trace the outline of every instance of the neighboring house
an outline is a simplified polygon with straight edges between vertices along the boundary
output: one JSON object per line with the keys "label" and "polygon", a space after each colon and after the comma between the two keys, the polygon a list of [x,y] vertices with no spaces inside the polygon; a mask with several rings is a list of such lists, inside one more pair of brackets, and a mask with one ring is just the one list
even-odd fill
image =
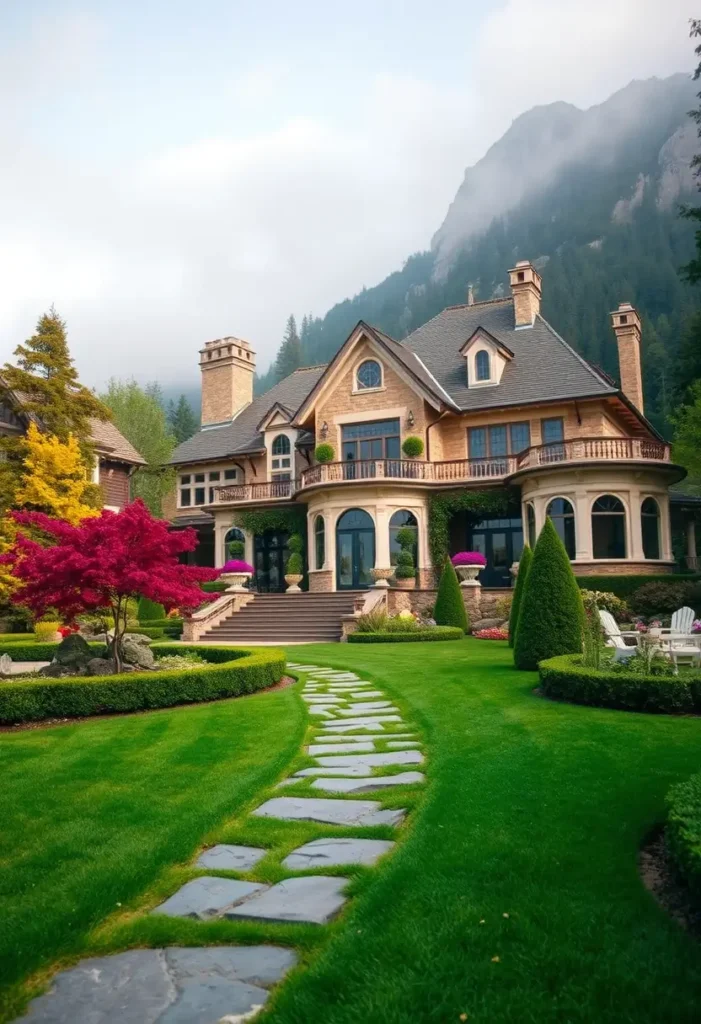
{"label": "neighboring house", "polygon": [[[96,458],[92,473],[92,481],[102,487],[105,507],[117,512],[131,501],[130,478],[137,467],[146,463],[142,457],[112,422],[91,419],[91,432]],[[14,395],[0,383],[0,436],[22,434],[27,430],[28,419],[21,411],[21,396]]]}
{"label": "neighboring house", "polygon": [[[510,586],[510,565],[519,558],[525,535],[533,545],[547,515],[552,517],[578,574],[671,572],[675,564],[671,542],[669,488],[686,474],[670,461],[670,448],[644,417],[641,368],[641,322],[633,306],[623,304],[611,315],[620,363],[621,387],[577,354],[540,315],[541,277],[531,264],[523,261],[510,271],[511,297],[450,307],[400,343],[361,321],[328,365],[297,370],[262,396],[252,399],[255,356],[248,343],[229,337],[207,343],[199,354],[202,379],[202,429],[173,453],[178,479],[174,525],[195,525],[203,541],[201,556],[219,567],[226,558],[226,541],[243,535],[233,524],[239,510],[302,505],[306,510],[309,590],[364,589],[396,560],[396,531],[407,522],[418,529],[418,586],[430,587],[434,580],[428,529],[430,496],[439,492],[509,487],[514,498],[508,514],[476,523],[465,512],[454,515],[450,530],[451,550],[480,549],[489,562],[480,579],[489,587]],[[274,531],[243,538],[261,590],[282,590],[287,534]],[[420,436],[425,450],[419,459],[404,458],[401,445],[408,436]],[[313,452],[321,440],[333,445],[335,461],[317,465]],[[690,527],[688,555],[694,553]]]}

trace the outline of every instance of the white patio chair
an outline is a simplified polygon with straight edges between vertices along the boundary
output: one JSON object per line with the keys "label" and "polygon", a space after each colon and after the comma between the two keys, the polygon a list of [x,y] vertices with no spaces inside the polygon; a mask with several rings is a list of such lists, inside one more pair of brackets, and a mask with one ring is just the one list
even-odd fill
{"label": "white patio chair", "polygon": [[[600,620],[606,634],[606,644],[615,648],[614,661],[623,661],[635,654],[637,649],[637,642],[639,638],[637,631],[621,631],[612,614],[608,610],[599,610],[599,614]],[[630,636],[635,637],[636,641],[635,645],[630,646],[625,643],[625,636]]]}
{"label": "white patio chair", "polygon": [[690,635],[695,615],[694,610],[687,605],[675,611],[672,617],[670,630],[672,634],[681,634],[685,636]]}

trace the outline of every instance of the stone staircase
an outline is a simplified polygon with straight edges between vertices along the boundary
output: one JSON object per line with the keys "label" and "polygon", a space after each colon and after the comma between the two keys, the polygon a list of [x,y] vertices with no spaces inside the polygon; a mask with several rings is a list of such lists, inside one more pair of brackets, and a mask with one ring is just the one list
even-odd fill
{"label": "stone staircase", "polygon": [[355,598],[362,592],[346,591],[332,593],[256,594],[253,600],[201,636],[201,640],[231,643],[253,643],[336,642],[340,640],[342,633],[341,617],[353,614]]}

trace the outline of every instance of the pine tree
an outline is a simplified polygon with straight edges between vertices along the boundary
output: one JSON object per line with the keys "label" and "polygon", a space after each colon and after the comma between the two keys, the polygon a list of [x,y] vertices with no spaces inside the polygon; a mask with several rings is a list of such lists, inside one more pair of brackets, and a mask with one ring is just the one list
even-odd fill
{"label": "pine tree", "polygon": [[181,394],[177,403],[171,400],[168,407],[168,423],[171,433],[179,444],[187,440],[199,430],[199,423],[190,404],[185,395]]}
{"label": "pine tree", "polygon": [[42,433],[31,421],[25,440],[25,472],[15,497],[15,503],[17,507],[40,512],[76,525],[84,519],[99,514],[97,509],[89,504],[91,488],[77,441],[71,434],[65,442],[55,435]]}
{"label": "pine tree", "polygon": [[287,321],[285,332],[275,363],[275,376],[277,381],[282,380],[302,365],[302,353],[301,342],[298,334],[294,315],[290,315]]}
{"label": "pine tree", "polygon": [[[695,234],[696,242],[696,256],[684,266],[683,271],[685,278],[691,283],[701,283],[701,227],[698,227]],[[682,213],[685,217],[698,223],[701,222],[701,207],[686,207]],[[701,19],[692,19],[690,27],[690,38],[701,38]],[[692,160],[691,165],[699,181],[699,190],[701,190],[701,154],[697,154]],[[697,126],[699,137],[701,137],[701,105],[689,113]],[[701,79],[701,59],[694,72],[694,81]],[[697,57],[701,58],[701,43],[695,47],[695,53]],[[697,95],[701,101],[701,91]]]}
{"label": "pine tree", "polygon": [[517,630],[520,608],[527,577],[532,561],[533,553],[529,545],[525,543],[519,562],[518,572],[512,600],[509,622],[509,646],[513,648]]}

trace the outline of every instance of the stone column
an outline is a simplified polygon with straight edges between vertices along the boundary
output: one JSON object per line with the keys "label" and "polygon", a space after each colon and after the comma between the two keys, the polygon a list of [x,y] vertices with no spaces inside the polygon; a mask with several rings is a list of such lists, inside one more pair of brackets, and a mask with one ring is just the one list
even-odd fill
{"label": "stone column", "polygon": [[628,543],[627,558],[636,561],[644,561],[645,557],[643,545],[641,515],[641,496],[639,488],[631,488],[629,492],[628,527],[627,531]]}
{"label": "stone column", "polygon": [[590,507],[590,499],[585,489],[577,489],[574,502],[575,514],[576,560],[589,561],[593,556],[592,546],[593,548]]}
{"label": "stone column", "polygon": [[389,518],[386,506],[376,506],[375,523],[375,567],[385,569],[390,568],[389,522]]}
{"label": "stone column", "polygon": [[694,518],[687,521],[686,540],[687,549],[686,551],[688,568],[696,569],[697,561],[696,524]]}
{"label": "stone column", "polygon": [[309,570],[321,568],[321,566],[316,566],[316,561],[314,523],[316,519],[316,513],[312,514],[308,509],[307,514],[307,564]]}
{"label": "stone column", "polygon": [[336,574],[336,523],[337,513],[324,512],[325,530],[325,568],[332,572],[332,583],[331,590],[335,592],[337,583]]}

